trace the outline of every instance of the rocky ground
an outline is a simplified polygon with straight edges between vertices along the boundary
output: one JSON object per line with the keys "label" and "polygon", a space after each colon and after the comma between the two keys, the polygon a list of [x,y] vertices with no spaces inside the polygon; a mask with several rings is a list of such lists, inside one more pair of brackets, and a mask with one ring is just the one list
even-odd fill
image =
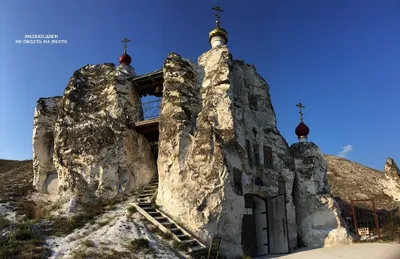
{"label": "rocky ground", "polygon": [[[340,246],[315,249],[308,250],[306,249],[300,249],[291,254],[287,255],[277,255],[266,257],[268,258],[291,259],[358,259],[400,259],[400,244],[357,244]],[[265,257],[260,257],[259,259],[265,259]]]}
{"label": "rocky ground", "polygon": [[32,187],[32,160],[20,161],[0,160],[0,258],[71,258],[75,259],[90,258],[186,258],[179,251],[179,247],[167,236],[146,221],[130,204],[135,198],[135,193],[128,196],[119,198],[107,203],[85,208],[85,212],[71,213],[64,213],[65,208],[55,206],[39,194],[35,193]]}
{"label": "rocky ground", "polygon": [[[46,200],[34,191],[32,187],[32,160],[20,161],[0,160],[0,258],[176,258],[184,258],[169,238],[158,231],[130,206],[136,194],[119,198],[107,203],[92,207],[87,207],[85,212],[74,214],[63,213],[63,208],[52,205],[51,200]],[[397,180],[389,177],[386,173],[363,166],[345,159],[332,156],[325,156],[328,166],[328,179],[332,194],[343,201],[355,199],[378,197],[378,208],[393,206],[397,204],[400,191],[397,187]],[[400,245],[390,244],[353,244],[355,245],[309,250],[299,250],[292,254],[276,256],[271,258],[322,258],[365,259],[380,258],[395,259],[395,253],[400,254]]]}

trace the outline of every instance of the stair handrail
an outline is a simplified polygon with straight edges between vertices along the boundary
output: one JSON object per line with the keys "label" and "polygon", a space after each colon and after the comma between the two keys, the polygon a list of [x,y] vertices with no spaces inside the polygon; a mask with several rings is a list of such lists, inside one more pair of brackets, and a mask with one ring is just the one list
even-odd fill
{"label": "stair handrail", "polygon": [[150,201],[152,203],[155,201],[158,193],[158,189],[157,189],[151,198]]}
{"label": "stair handrail", "polygon": [[158,207],[157,210],[163,214],[174,221],[177,226],[182,229],[188,233],[197,240],[200,244],[208,249],[207,242],[201,238],[197,235],[193,234],[195,233],[191,231],[186,228],[182,222],[177,222],[170,214],[165,212],[162,208],[162,206]]}

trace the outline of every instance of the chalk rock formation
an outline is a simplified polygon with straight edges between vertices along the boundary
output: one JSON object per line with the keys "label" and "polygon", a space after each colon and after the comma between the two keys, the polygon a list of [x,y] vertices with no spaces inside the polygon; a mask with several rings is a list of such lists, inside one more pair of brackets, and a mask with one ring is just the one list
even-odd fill
{"label": "chalk rock formation", "polygon": [[[171,52],[164,63],[164,90],[160,113],[159,155],[158,160],[159,185],[157,202],[162,208],[205,242],[209,242],[211,236],[217,235],[222,237],[221,249],[230,258],[243,253],[241,244],[242,220],[245,210],[245,200],[243,196],[248,193],[257,194],[267,199],[286,191],[286,201],[281,205],[287,208],[290,249],[297,243],[297,237],[294,205],[291,197],[294,178],[294,163],[287,143],[276,128],[276,120],[269,93],[269,86],[256,72],[254,66],[246,64],[242,61],[235,61],[226,47],[222,46],[211,49],[199,58],[198,65]],[[282,179],[285,183],[279,186],[278,179]]]}
{"label": "chalk rock formation", "polygon": [[396,202],[400,201],[400,171],[397,165],[393,159],[392,158],[388,158],[384,166],[384,180],[380,182],[382,183],[384,193],[388,195],[393,197]]}
{"label": "chalk rock formation", "polygon": [[296,171],[296,176],[294,186],[294,200],[296,208],[299,239],[300,242],[308,247],[319,247],[340,244],[347,244],[352,242],[352,239],[348,233],[346,224],[341,215],[339,206],[331,195],[328,183],[326,163],[320,150],[314,143],[302,142],[293,144],[291,148],[295,163]]}
{"label": "chalk rock formation", "polygon": [[33,135],[32,139],[33,147],[33,166],[34,176],[33,185],[38,191],[47,193],[56,194],[58,191],[58,187],[57,174],[53,162],[54,134],[55,123],[57,119],[57,107],[62,97],[52,97],[50,98],[40,98],[37,103],[35,108],[33,126]]}
{"label": "chalk rock formation", "polygon": [[87,65],[74,72],[71,78],[62,98],[55,128],[54,151],[54,164],[58,173],[60,193],[63,197],[69,197],[73,195],[78,195],[83,198],[90,198],[97,195],[107,197],[134,189],[150,182],[156,171],[156,165],[146,139],[141,135],[130,129],[130,125],[141,119],[142,112],[136,108],[140,101],[139,97],[128,80],[131,75],[115,69],[110,65]]}
{"label": "chalk rock formation", "polygon": [[118,65],[116,69],[119,73],[120,75],[124,75],[126,78],[127,79],[137,76],[135,71],[133,67],[129,65],[123,63],[119,65]]}
{"label": "chalk rock formation", "polygon": [[396,163],[395,162],[392,158],[388,158],[384,166],[384,171],[386,174],[390,174],[396,176],[400,176],[400,170]]}

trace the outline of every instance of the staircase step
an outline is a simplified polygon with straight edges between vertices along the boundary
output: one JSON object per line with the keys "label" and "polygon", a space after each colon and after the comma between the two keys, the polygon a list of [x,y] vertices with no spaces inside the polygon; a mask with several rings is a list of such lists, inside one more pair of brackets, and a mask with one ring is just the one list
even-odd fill
{"label": "staircase step", "polygon": [[161,222],[162,225],[169,229],[174,228],[177,226],[173,223],[168,221],[166,222]]}
{"label": "staircase step", "polygon": [[188,250],[189,253],[193,253],[203,251],[207,251],[207,248],[203,246],[195,246],[193,247],[189,247]]}
{"label": "staircase step", "polygon": [[180,242],[187,245],[188,245],[196,243],[196,247],[197,246],[199,245],[197,241],[193,239],[189,239],[191,240],[184,240]]}
{"label": "staircase step", "polygon": [[175,235],[180,235],[184,234],[181,229],[177,228],[171,228],[170,231]]}
{"label": "staircase step", "polygon": [[190,240],[190,236],[189,236],[185,234],[180,234],[182,235],[176,235],[176,237],[178,237],[181,241]]}
{"label": "staircase step", "polygon": [[153,216],[154,219],[160,222],[166,221],[170,222],[169,221],[166,217],[161,216],[155,217]]}
{"label": "staircase step", "polygon": [[150,198],[154,195],[150,194],[141,194],[141,196],[140,194],[138,198]]}
{"label": "staircase step", "polygon": [[147,213],[153,217],[158,217],[163,215],[161,213],[156,211],[157,212],[149,212]]}
{"label": "staircase step", "polygon": [[143,209],[143,207],[148,207],[153,208],[151,204],[152,203],[147,202],[143,203],[140,202],[136,204]]}
{"label": "staircase step", "polygon": [[157,190],[157,188],[153,188],[155,189],[148,189],[142,190],[144,191],[140,194],[147,193],[155,193]]}
{"label": "staircase step", "polygon": [[151,194],[149,193],[154,194],[156,190],[145,190],[140,194]]}
{"label": "staircase step", "polygon": [[141,206],[152,207],[154,207],[150,204],[152,203],[146,199],[145,201],[138,201],[137,204]]}
{"label": "staircase step", "polygon": [[156,212],[156,210],[152,207],[148,206],[150,207],[143,207],[141,208],[147,212],[151,212],[149,211]]}

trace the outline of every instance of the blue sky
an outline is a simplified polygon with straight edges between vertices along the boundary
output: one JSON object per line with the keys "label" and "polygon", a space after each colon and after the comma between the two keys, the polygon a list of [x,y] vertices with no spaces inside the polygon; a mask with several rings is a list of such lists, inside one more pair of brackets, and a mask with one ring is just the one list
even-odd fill
{"label": "blue sky", "polygon": [[[310,0],[236,1],[185,1],[181,0],[135,1],[76,1],[15,0],[0,2],[0,159],[30,159],[32,155],[32,128],[34,107],[37,100],[42,97],[61,95],[74,71],[87,64],[116,63],[123,50],[122,39],[126,37],[132,40],[127,51],[132,57],[132,63],[138,74],[149,72],[161,68],[168,52],[175,52],[194,61],[209,48],[208,33],[215,25],[214,13],[209,9],[218,4],[226,11],[221,14],[221,24],[229,33],[229,48],[235,59],[241,59],[256,66],[257,70],[269,84],[279,129],[290,145],[297,141],[294,130],[299,121],[298,110],[294,105],[300,101],[306,106],[304,110],[304,121],[310,128],[309,140],[315,142],[321,149],[323,153],[337,155],[347,145],[345,155],[349,159],[374,168],[382,169],[387,157],[392,157],[400,163],[399,146],[400,110],[397,104],[400,94],[399,80],[400,58],[400,1],[341,0],[331,1]],[[60,40],[67,40],[68,44],[16,44],[15,40],[23,40],[25,34],[58,34]]]}

